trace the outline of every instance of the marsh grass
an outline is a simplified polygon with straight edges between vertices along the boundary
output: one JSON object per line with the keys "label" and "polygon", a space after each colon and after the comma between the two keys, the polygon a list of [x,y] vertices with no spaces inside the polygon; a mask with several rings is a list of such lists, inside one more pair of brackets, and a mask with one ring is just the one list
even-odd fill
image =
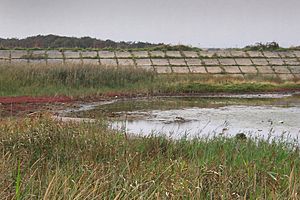
{"label": "marsh grass", "polygon": [[35,95],[44,94],[48,95],[63,94],[70,95],[82,93],[82,94],[93,93],[97,93],[97,91],[104,91],[107,89],[111,89],[130,88],[134,85],[138,85],[142,82],[147,82],[153,80],[154,76],[154,72],[147,71],[140,69],[135,69],[131,67],[118,68],[88,65],[87,66],[75,65],[33,65],[29,66],[23,65],[7,65],[5,66],[0,66],[0,92],[2,96],[9,95]]}
{"label": "marsh grass", "polygon": [[15,64],[13,65],[0,65],[0,96],[23,96],[21,95],[38,96],[44,95],[48,96],[57,95],[78,96],[101,95],[109,93],[131,93],[136,94],[140,93],[150,95],[188,93],[200,93],[227,92],[231,93],[246,92],[268,92],[290,90],[300,90],[300,85],[298,81],[285,82],[279,79],[273,79],[263,78],[259,76],[242,78],[227,76],[228,75],[219,76],[192,74],[157,74],[154,72],[130,66],[117,68],[108,66],[78,65],[19,65]]}
{"label": "marsh grass", "polygon": [[[218,137],[189,140],[183,139],[174,141],[163,136],[135,137],[128,138],[124,134],[115,132],[106,128],[106,124],[102,121],[93,124],[65,123],[55,122],[46,116],[38,118],[27,118],[20,120],[1,120],[0,125],[0,150],[1,154],[0,173],[0,199],[16,199],[20,194],[20,199],[161,199],[171,198],[176,199],[264,199],[272,198],[279,199],[297,199],[300,191],[300,169],[300,162],[298,146],[284,141],[266,141],[255,138],[242,139]],[[17,182],[21,182],[19,187],[15,187]],[[18,178],[21,173],[22,179]]]}
{"label": "marsh grass", "polygon": [[20,189],[21,177],[20,170],[21,172],[20,165],[20,161],[18,162],[17,171],[16,184],[15,189],[16,187],[15,191],[16,189],[16,193],[15,197],[16,195],[16,200],[19,200],[20,198]]}

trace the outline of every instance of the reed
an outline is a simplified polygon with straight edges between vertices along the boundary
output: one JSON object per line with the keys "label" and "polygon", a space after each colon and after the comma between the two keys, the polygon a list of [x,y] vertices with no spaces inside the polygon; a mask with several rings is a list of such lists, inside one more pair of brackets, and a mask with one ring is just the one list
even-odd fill
{"label": "reed", "polygon": [[195,74],[160,74],[131,66],[125,67],[118,67],[83,65],[17,65],[0,65],[0,96],[51,96],[55,95],[78,96],[91,96],[104,95],[108,93],[124,93],[137,94],[158,95],[162,94],[197,93],[209,93],[224,92],[228,93],[251,92],[265,92],[284,91],[288,90],[293,91],[300,91],[300,85],[298,80],[286,82],[281,80],[264,78],[258,76],[254,77],[239,78],[226,75],[218,76]]}
{"label": "reed", "polygon": [[287,141],[283,139],[276,141],[253,138],[241,138],[237,137],[229,138],[218,136],[211,138],[203,138],[172,140],[163,136],[135,137],[127,137],[123,134],[106,128],[106,124],[103,120],[96,123],[67,123],[55,122],[47,116],[36,118],[26,118],[19,120],[9,119],[0,121],[0,199],[117,199],[163,199],[167,198],[180,199],[261,199],[295,199],[299,196],[300,184],[300,161],[298,143]]}
{"label": "reed", "polygon": [[85,91],[91,92],[104,91],[106,88],[111,89],[131,87],[133,85],[137,85],[142,82],[153,80],[154,76],[153,72],[148,71],[131,67],[124,67],[120,68],[88,65],[84,66],[78,65],[47,65],[42,66],[38,65],[4,65],[0,67],[0,95],[4,96],[15,95],[34,95],[45,94],[43,95],[67,94],[71,95],[76,92],[85,94]]}

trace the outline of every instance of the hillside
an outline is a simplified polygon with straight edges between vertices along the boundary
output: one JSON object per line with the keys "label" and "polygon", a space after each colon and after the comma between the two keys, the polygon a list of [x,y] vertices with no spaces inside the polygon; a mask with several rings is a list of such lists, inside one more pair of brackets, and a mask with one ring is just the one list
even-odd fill
{"label": "hillside", "polygon": [[117,42],[110,40],[104,40],[88,37],[80,37],[82,38],[53,35],[38,35],[36,36],[28,37],[23,39],[11,38],[6,39],[0,38],[0,48],[3,49],[29,48],[43,49],[50,48],[54,49],[59,48],[82,48],[86,49],[88,48],[107,49],[111,48],[112,49],[138,49],[142,48],[161,49],[163,48],[168,49],[174,49],[188,50],[194,48],[182,45],[177,45],[173,46],[161,43],[156,44],[145,42],[127,42],[123,41]]}

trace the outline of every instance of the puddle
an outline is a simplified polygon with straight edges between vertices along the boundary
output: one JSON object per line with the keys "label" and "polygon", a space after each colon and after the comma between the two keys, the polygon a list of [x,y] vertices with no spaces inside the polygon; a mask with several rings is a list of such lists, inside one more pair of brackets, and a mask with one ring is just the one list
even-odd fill
{"label": "puddle", "polygon": [[268,137],[270,133],[274,137],[279,137],[283,134],[286,136],[290,136],[293,138],[297,138],[300,131],[300,108],[294,107],[289,108],[285,107],[257,106],[226,106],[218,108],[193,108],[164,110],[154,110],[147,113],[144,117],[144,119],[127,120],[114,122],[111,124],[112,128],[119,129],[131,133],[143,135],[158,134],[164,133],[166,136],[174,138],[180,138],[184,136],[193,137],[202,137],[218,135],[235,135],[238,133],[244,133],[247,135]]}
{"label": "puddle", "polygon": [[90,118],[107,117],[112,128],[124,131],[130,134],[142,135],[146,136],[151,134],[158,135],[164,134],[168,137],[176,139],[186,136],[190,138],[197,137],[209,137],[217,135],[221,135],[232,136],[238,133],[261,137],[288,137],[292,139],[297,139],[300,132],[300,94],[265,94],[259,95],[254,95],[207,96],[199,97],[164,97],[158,98],[117,101],[106,103],[88,105],[68,113],[75,117],[86,117]]}

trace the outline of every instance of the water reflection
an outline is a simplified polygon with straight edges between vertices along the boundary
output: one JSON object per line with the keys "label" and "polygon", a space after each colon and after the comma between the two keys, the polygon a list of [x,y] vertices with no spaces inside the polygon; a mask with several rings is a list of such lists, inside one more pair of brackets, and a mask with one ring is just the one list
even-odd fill
{"label": "water reflection", "polygon": [[226,107],[214,108],[192,108],[165,110],[154,110],[149,112],[147,116],[142,119],[136,119],[117,121],[111,123],[112,128],[114,128],[128,132],[142,135],[157,134],[163,133],[174,138],[179,138],[184,136],[193,137],[219,135],[234,135],[238,133],[242,133],[263,136],[267,137],[270,133],[276,137],[289,134],[294,138],[298,137],[300,130],[300,107],[284,107],[262,106],[224,106]]}

